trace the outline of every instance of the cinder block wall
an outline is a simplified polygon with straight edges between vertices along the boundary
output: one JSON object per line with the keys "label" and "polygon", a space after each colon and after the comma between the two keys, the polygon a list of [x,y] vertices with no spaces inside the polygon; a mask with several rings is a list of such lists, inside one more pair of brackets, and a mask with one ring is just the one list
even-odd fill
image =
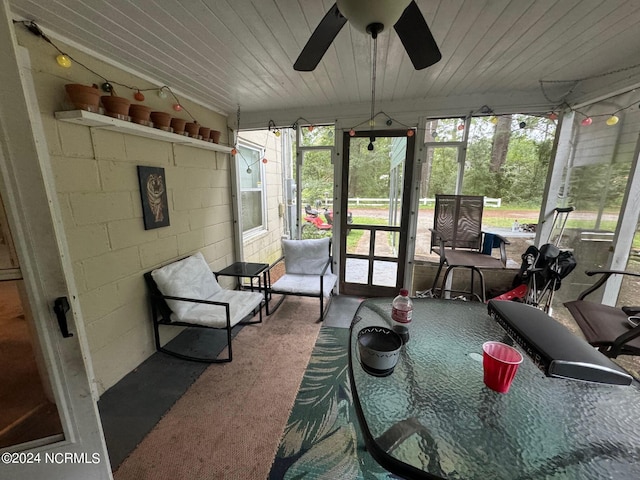
{"label": "cinder block wall", "polygon": [[[98,390],[101,394],[152,354],[155,350],[143,274],[157,266],[199,250],[203,252],[213,269],[221,269],[234,261],[229,155],[140,137],[61,122],[55,119],[54,111],[69,109],[64,90],[65,83],[101,84],[103,80],[76,64],[69,69],[60,68],[55,61],[56,50],[40,39],[17,28],[19,43],[28,49],[54,177],[76,283]],[[137,172],[137,165],[164,167],[168,194],[170,226],[144,231]],[[109,80],[143,89],[154,87],[148,82],[73,49],[56,42],[75,58]],[[222,131],[221,143],[228,143],[227,117],[182,98],[181,103],[201,124]],[[143,104],[189,119],[185,111],[177,114],[171,109],[175,99],[160,99],[155,91],[149,91]],[[118,96],[132,97],[132,90],[115,85]]]}

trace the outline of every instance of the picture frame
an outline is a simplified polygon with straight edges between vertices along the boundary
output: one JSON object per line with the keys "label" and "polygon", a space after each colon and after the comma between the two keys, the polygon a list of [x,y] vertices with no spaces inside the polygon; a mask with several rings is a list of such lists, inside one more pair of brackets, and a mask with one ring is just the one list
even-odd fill
{"label": "picture frame", "polygon": [[145,230],[153,229],[168,226],[170,225],[166,180],[164,168],[160,167],[139,166],[137,167],[144,223]]}

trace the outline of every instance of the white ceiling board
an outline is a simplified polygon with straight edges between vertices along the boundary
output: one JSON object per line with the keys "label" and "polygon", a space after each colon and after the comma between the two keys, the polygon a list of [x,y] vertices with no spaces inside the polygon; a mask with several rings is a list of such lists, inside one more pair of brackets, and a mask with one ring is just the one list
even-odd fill
{"label": "white ceiling board", "polygon": [[[346,23],[314,72],[295,72],[292,66],[309,37],[334,2],[328,0],[90,0],[8,0],[17,18],[33,20],[56,41],[64,40],[143,77],[220,112],[234,116],[239,104],[246,117],[260,117],[296,112],[302,117],[320,112],[333,119],[346,112],[369,112],[371,95],[371,39]],[[580,102],[640,82],[640,1],[628,0],[416,0],[444,56],[440,62],[424,70],[415,71],[394,29],[382,33],[378,40],[376,104],[386,109],[406,111],[407,106],[465,113],[495,101],[501,108],[546,105],[550,109],[556,101]],[[568,80],[592,77],[574,86],[568,98],[563,98],[571,84],[546,84],[543,94],[539,80]],[[616,75],[599,75],[621,69]],[[474,104],[461,105],[461,98]]]}

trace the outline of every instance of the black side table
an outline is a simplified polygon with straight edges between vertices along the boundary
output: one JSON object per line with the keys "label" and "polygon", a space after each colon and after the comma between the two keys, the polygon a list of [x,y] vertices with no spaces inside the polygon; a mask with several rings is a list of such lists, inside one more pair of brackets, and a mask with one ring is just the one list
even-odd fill
{"label": "black side table", "polygon": [[269,264],[260,263],[236,262],[221,270],[214,273],[217,280],[219,276],[227,276],[236,277],[237,281],[237,289],[243,289],[242,278],[249,278],[250,282],[250,290],[254,292],[254,279],[257,279],[258,283],[257,287],[259,291],[263,290],[265,294],[265,305],[268,303],[267,272]]}

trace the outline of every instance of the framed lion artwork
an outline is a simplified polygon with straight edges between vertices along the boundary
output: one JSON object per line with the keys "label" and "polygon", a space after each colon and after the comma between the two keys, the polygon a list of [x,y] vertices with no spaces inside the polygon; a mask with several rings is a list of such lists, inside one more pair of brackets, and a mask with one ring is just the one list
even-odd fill
{"label": "framed lion artwork", "polygon": [[170,225],[169,218],[168,203],[165,179],[164,168],[143,166],[137,166],[139,180],[145,230],[153,229]]}

